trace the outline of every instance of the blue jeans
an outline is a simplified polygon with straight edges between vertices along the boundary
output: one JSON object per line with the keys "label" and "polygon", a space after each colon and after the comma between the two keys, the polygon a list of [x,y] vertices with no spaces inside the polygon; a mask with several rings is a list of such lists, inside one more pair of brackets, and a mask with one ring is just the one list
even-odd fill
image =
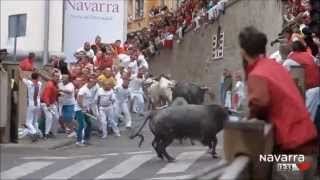
{"label": "blue jeans", "polygon": [[[77,136],[77,141],[80,142],[81,142],[82,138],[82,133],[84,128],[85,130],[84,140],[87,141],[90,139],[92,125],[90,120],[89,117],[84,114],[84,112],[80,111],[76,111],[76,113],[75,117],[78,123]],[[86,128],[85,126],[86,123]]]}

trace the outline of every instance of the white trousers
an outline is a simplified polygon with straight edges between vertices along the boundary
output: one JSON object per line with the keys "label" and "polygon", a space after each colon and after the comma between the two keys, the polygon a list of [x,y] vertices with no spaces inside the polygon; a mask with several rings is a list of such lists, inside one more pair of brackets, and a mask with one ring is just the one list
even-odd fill
{"label": "white trousers", "polygon": [[[132,123],[131,114],[130,114],[128,102],[117,102],[115,107],[116,111],[116,115],[120,118],[123,118],[125,122],[126,126],[127,127],[131,127],[132,125]],[[124,115],[124,117],[122,117],[121,113],[125,114]]]}
{"label": "white trousers", "polygon": [[99,107],[99,112],[100,118],[99,118],[101,125],[101,129],[103,133],[102,137],[107,137],[108,134],[107,129],[108,125],[110,125],[110,126],[114,132],[114,133],[119,134],[120,134],[119,128],[117,127],[117,123],[115,121],[115,114],[113,105],[108,106],[110,107]]}
{"label": "white trousers", "polygon": [[232,105],[231,101],[232,103],[231,98],[231,91],[227,91],[226,93],[225,100],[225,107],[230,108],[232,107]]}
{"label": "white trousers", "polygon": [[308,89],[305,93],[306,99],[305,104],[306,102],[306,106],[311,115],[313,121],[315,120],[317,109],[320,103],[320,87],[314,87],[316,88]]}
{"label": "white trousers", "polygon": [[40,112],[40,107],[38,106],[28,106],[27,108],[26,119],[27,133],[30,134],[34,135],[35,134],[38,132],[40,132],[38,124],[38,120]]}
{"label": "white trousers", "polygon": [[143,113],[144,111],[144,101],[143,92],[133,92],[131,93],[132,105],[133,107],[132,108],[134,113]]}
{"label": "white trousers", "polygon": [[57,107],[55,104],[51,105],[48,108],[47,105],[44,103],[41,104],[41,105],[45,115],[45,132],[46,136],[51,130],[55,129],[58,123],[59,115]]}

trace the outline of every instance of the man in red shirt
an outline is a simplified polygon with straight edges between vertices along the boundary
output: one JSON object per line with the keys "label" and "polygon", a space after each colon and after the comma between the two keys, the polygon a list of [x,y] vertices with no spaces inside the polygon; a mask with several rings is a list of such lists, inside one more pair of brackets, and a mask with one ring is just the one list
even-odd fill
{"label": "man in red shirt", "polygon": [[101,51],[98,51],[94,59],[94,64],[99,70],[103,70],[107,68],[111,68],[113,64],[113,58],[111,54],[107,54],[105,51],[105,53]]}
{"label": "man in red shirt", "polygon": [[117,53],[117,55],[125,53],[125,51],[123,47],[121,47],[121,40],[116,40],[114,44],[116,53]]}
{"label": "man in red shirt", "polygon": [[243,60],[243,64],[246,75],[247,82],[250,113],[250,118],[256,118],[268,121],[274,125],[275,131],[275,139],[280,151],[304,153],[300,150],[306,146],[311,147],[311,150],[317,151],[317,147],[315,142],[317,135],[316,129],[306,108],[302,97],[294,81],[287,70],[279,64],[265,57],[266,52],[267,36],[253,27],[246,27],[239,33],[239,41],[241,49],[241,53]]}
{"label": "man in red shirt", "polygon": [[57,83],[58,83],[60,74],[56,72],[52,72],[53,76],[52,80],[47,81],[47,82],[42,93],[41,100],[41,105],[45,115],[45,131],[44,138],[48,138],[50,132],[52,132],[52,127],[54,127],[57,123],[59,118],[59,114],[57,109],[58,91]]}
{"label": "man in red shirt", "polygon": [[35,68],[34,67],[35,53],[31,52],[30,52],[27,58],[23,59],[20,63],[19,66],[22,71],[33,71]]}

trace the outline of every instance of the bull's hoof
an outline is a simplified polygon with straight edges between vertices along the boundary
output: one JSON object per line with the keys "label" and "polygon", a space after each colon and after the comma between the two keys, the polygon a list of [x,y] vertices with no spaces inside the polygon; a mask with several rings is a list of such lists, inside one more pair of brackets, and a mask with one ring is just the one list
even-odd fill
{"label": "bull's hoof", "polygon": [[162,160],[164,160],[163,156],[158,155],[158,157]]}
{"label": "bull's hoof", "polygon": [[169,159],[168,158],[168,163],[170,163],[175,162],[175,159],[173,158]]}
{"label": "bull's hoof", "polygon": [[212,156],[212,158],[216,159],[220,157],[216,154],[218,153],[213,153]]}

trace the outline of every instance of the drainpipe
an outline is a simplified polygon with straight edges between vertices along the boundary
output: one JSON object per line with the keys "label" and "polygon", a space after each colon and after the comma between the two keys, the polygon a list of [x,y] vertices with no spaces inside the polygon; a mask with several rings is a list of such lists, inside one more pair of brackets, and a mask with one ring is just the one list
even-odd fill
{"label": "drainpipe", "polygon": [[50,18],[50,1],[48,0],[43,1],[45,2],[45,10],[44,27],[44,40],[43,57],[43,65],[47,64],[48,62],[49,54],[48,50],[49,46],[49,34]]}

